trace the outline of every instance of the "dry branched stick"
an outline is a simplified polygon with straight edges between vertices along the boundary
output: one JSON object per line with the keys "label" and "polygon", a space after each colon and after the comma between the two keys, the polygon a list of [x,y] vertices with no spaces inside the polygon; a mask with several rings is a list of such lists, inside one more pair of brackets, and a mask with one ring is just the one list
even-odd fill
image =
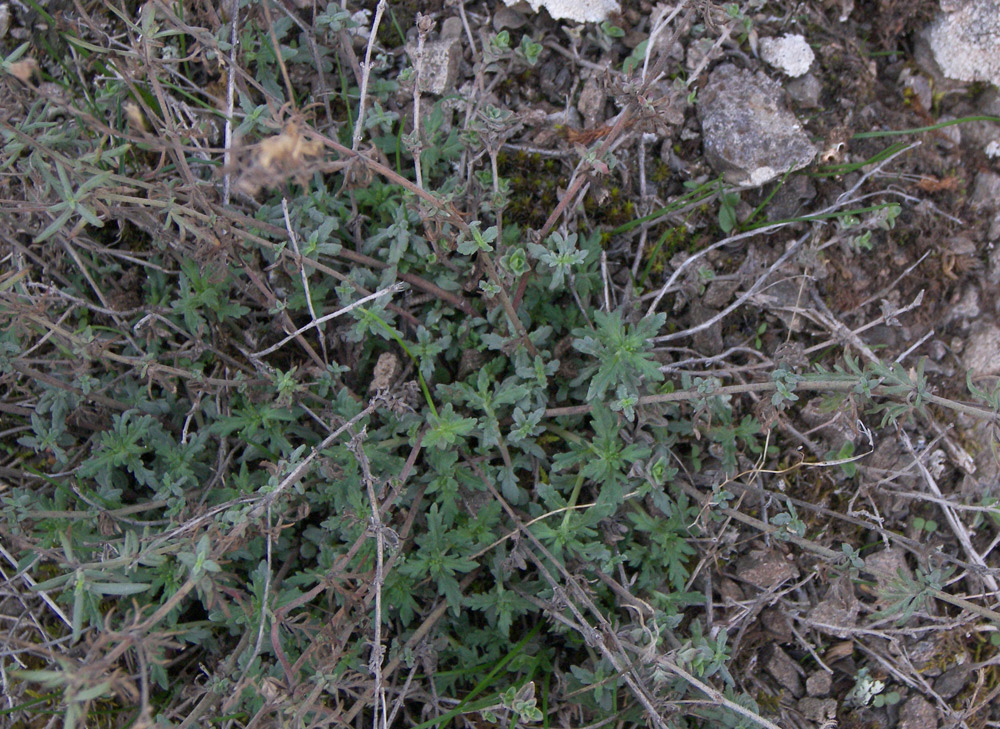
{"label": "dry branched stick", "polygon": [[[358,596],[354,594],[348,596],[348,603],[331,618],[324,634],[330,636],[327,642],[332,645],[348,646],[350,636],[355,630],[357,621],[349,621],[347,615],[357,606]],[[402,487],[412,473],[421,449],[422,433],[414,445],[399,476],[398,482],[379,506],[380,519],[385,516],[402,492]],[[307,592],[275,611],[276,619],[283,620],[290,611],[308,603],[330,587],[329,577]],[[367,531],[357,538],[354,543],[334,564],[329,571],[330,577],[344,573],[369,536]],[[422,486],[408,511],[408,517],[398,535],[398,541],[402,542],[407,539],[419,511],[417,507],[426,486]],[[300,671],[323,641],[313,641],[291,667],[291,675],[298,676]],[[383,681],[387,681],[399,664],[399,659],[393,659],[382,671]],[[368,588],[359,605],[365,610],[369,609],[374,598],[373,591]],[[402,552],[396,550],[385,563],[383,574],[389,573]],[[332,627],[347,623],[341,635],[332,635]],[[415,647],[419,639],[407,644],[411,649]],[[425,625],[425,630],[429,631],[434,621]],[[364,702],[355,708],[360,712]]]}
{"label": "dry branched stick", "polygon": [[[925,401],[959,413],[996,423],[998,416],[994,410],[948,399],[928,393],[923,396]],[[854,380],[830,380],[808,379],[797,383],[795,388],[799,391],[841,392],[848,393],[853,392],[857,384]],[[698,400],[704,398],[704,394],[693,388],[662,394],[641,396],[637,402],[638,406],[660,403],[688,401]],[[775,382],[757,382],[737,385],[717,387],[712,395],[728,395],[758,392],[774,392],[776,388]],[[591,411],[593,404],[545,409],[544,417],[554,417],[585,414]],[[872,387],[872,394],[879,395],[879,386]]]}
{"label": "dry branched stick", "polygon": [[383,618],[382,591],[385,580],[385,527],[382,521],[379,504],[374,485],[375,479],[371,472],[370,464],[364,449],[364,439],[366,432],[364,428],[358,433],[353,435],[348,447],[355,455],[369,499],[372,514],[369,529],[374,535],[376,542],[376,567],[371,590],[374,594],[374,632],[368,666],[374,680],[373,692],[375,697],[372,724],[373,729],[387,729],[387,705],[383,671],[385,648],[383,644],[382,629]]}
{"label": "dry branched stick", "polygon": [[[791,224],[787,222],[776,222],[776,223],[733,235],[712,244],[685,259],[670,276],[654,297],[646,313],[647,317],[654,314],[662,298],[671,291],[683,272],[697,261],[716,249],[759,234],[774,232]],[[896,152],[880,162],[876,167],[865,174],[850,188],[838,197],[834,204],[806,217],[818,220],[823,220],[839,210],[858,204],[871,195],[852,196],[869,177],[883,168],[898,156],[918,146],[919,141]]]}
{"label": "dry branched stick", "polygon": [[[411,635],[398,655],[390,660],[386,665],[383,671],[383,676],[387,679],[404,661],[403,657],[407,651],[415,649],[420,643],[426,639],[431,630],[444,616],[448,609],[448,603],[443,600],[432,608],[425,619]],[[370,687],[365,692],[361,697],[344,716],[343,723],[346,727],[351,725],[356,717],[374,699]],[[476,568],[465,576],[459,583],[459,588],[462,593],[479,578],[481,569]]]}
{"label": "dry branched stick", "polygon": [[925,483],[932,494],[940,500],[939,505],[951,529],[969,560],[977,569],[976,574],[995,596],[1000,592],[1000,586],[983,558],[973,547],[970,536],[966,527],[950,504],[946,501],[936,481],[923,462],[922,458],[915,451],[909,436],[904,429],[897,427],[897,431],[906,450],[912,456]]}
{"label": "dry branched stick", "polygon": [[730,700],[710,685],[704,683],[672,662],[665,659],[661,659],[657,661],[658,666],[680,677],[712,699],[714,704],[719,704],[767,729],[781,729],[783,728],[762,717],[758,714]]}
{"label": "dry branched stick", "polygon": [[284,491],[293,486],[305,476],[309,469],[311,462],[318,458],[321,452],[337,440],[344,432],[348,432],[351,427],[369,415],[377,409],[378,403],[372,402],[363,410],[332,432],[321,442],[311,449],[308,455],[296,464],[294,468],[283,478],[275,488],[264,496],[254,508],[249,511],[245,518],[234,530],[230,538],[240,538],[250,523],[260,518],[263,514],[265,509],[272,504]]}
{"label": "dry branched stick", "polygon": [[[259,655],[263,644],[264,631],[268,621],[269,603],[273,570],[272,564],[273,542],[273,531],[272,508],[269,504],[266,510],[266,528],[264,529],[265,539],[266,567],[264,571],[264,583],[260,603],[259,623],[256,640],[250,657],[244,665],[250,665],[255,658]],[[277,620],[272,620],[272,641],[275,637],[273,633],[277,624]],[[275,649],[280,654],[280,641]]]}
{"label": "dry branched stick", "polygon": [[[195,706],[178,726],[177,729],[197,729],[202,725],[198,723],[203,714],[214,707],[224,696],[212,691],[206,691],[202,697]],[[239,642],[226,658],[216,669],[213,675],[217,678],[228,678],[235,667],[238,658],[249,644],[250,632],[244,632]]]}
{"label": "dry branched stick", "polygon": [[[754,528],[763,533],[772,534],[778,531],[779,527],[765,522],[728,507],[723,507],[713,501],[711,494],[703,493],[693,486],[683,481],[677,482],[684,492],[704,507],[716,509],[721,513],[732,517],[736,520]],[[938,589],[928,589],[928,594],[941,601],[984,618],[995,623],[1000,623],[1000,612],[982,606],[960,597],[955,596]],[[837,563],[843,560],[843,553],[824,547],[790,532],[786,537],[793,545],[824,558],[832,563]]]}
{"label": "dry branched stick", "polygon": [[358,152],[364,128],[369,79],[372,67],[372,52],[381,20],[387,5],[386,0],[379,0],[376,9],[366,49],[365,59],[361,71],[361,81],[358,114],[352,138],[352,151]]}
{"label": "dry branched stick", "polygon": [[[681,0],[672,10],[667,6],[657,6],[657,12],[649,38],[643,60],[642,71],[640,77],[644,83],[647,79],[650,59],[656,44],[658,34],[671,23],[686,5],[688,0]],[[669,48],[668,44],[664,44],[664,53]],[[668,16],[667,14],[668,9],[670,11]]]}
{"label": "dry branched stick", "polygon": [[812,234],[811,230],[788,246],[783,254],[742,294],[731,304],[714,316],[694,326],[679,332],[654,337],[651,341],[659,344],[681,338],[685,338],[709,328],[723,319],[737,309],[760,289],[771,274],[778,270],[783,264],[791,258]]}
{"label": "dry branched stick", "polygon": [[[822,322],[833,333],[840,333],[840,338],[827,339],[803,350],[804,354],[809,355],[826,349],[832,345],[845,341],[855,343],[856,348],[872,362],[880,361],[877,357],[873,359],[868,356],[872,351],[860,339],[859,335],[869,329],[887,322],[891,318],[907,312],[920,306],[923,300],[923,290],[921,290],[911,303],[901,308],[883,312],[880,316],[869,322],[853,329],[849,328],[831,315]],[[791,307],[779,307],[783,310],[803,316],[807,316],[809,312]],[[900,355],[896,361],[900,360],[904,357]]]}
{"label": "dry branched stick", "polygon": [[[33,594],[38,595],[52,611],[63,623],[64,625],[72,630],[72,622],[70,619],[59,606],[48,594],[45,590],[40,590],[36,589],[37,582],[28,573],[28,568],[18,569],[18,562],[7,550],[4,545],[0,542],[0,553],[19,573],[17,576],[31,589]],[[0,576],[2,576],[6,585],[10,586],[15,583],[15,579],[10,576],[0,569]]]}
{"label": "dry branched stick", "polygon": [[255,353],[251,356],[256,357],[266,356],[276,351],[292,340],[304,333],[328,321],[341,316],[370,301],[386,296],[390,296],[405,289],[407,285],[403,282],[399,282],[380,290],[333,312],[311,321],[290,334],[282,340],[268,348]]}
{"label": "dry branched stick", "polygon": [[[240,540],[247,527],[270,508],[277,496],[304,476],[309,464],[317,455],[356,423],[371,414],[378,405],[378,401],[373,401],[366,409],[334,431],[321,443],[311,450],[310,454],[291,471],[270,494],[259,500],[257,504],[220,544],[218,550],[223,553]],[[286,681],[289,688],[293,687],[298,670],[307,656],[303,654],[294,665],[289,664],[280,646],[276,631],[288,612],[310,601],[329,586],[323,582],[276,611],[271,627],[271,639],[277,655],[286,674]],[[161,609],[138,627],[138,634],[147,633],[158,620],[157,616],[163,613]],[[215,703],[207,695],[198,706],[198,711],[187,718],[193,722],[206,709]],[[189,579],[181,588],[177,601],[194,587],[194,581]],[[344,567],[356,552],[355,548],[334,567],[337,572]],[[354,547],[359,548],[364,539],[364,534]],[[409,472],[404,468],[404,478]],[[169,604],[173,605],[176,601],[172,599]],[[237,656],[241,651],[237,651],[232,657]],[[114,657],[121,655],[119,650]],[[128,647],[123,645],[122,650]]]}
{"label": "dry branched stick", "polygon": [[[812,319],[829,330],[836,337],[803,350],[807,354],[821,350],[833,343],[850,344],[871,363],[880,363],[879,359],[860,337],[860,333],[880,324],[897,322],[897,317],[920,306],[923,301],[924,292],[922,288],[911,303],[899,308],[892,307],[888,302],[884,300],[881,316],[855,329],[849,328],[838,319],[813,288],[809,292],[816,308],[807,310],[796,307],[779,307],[782,309]],[[946,449],[956,464],[967,473],[974,474],[976,470],[975,463],[967,451],[957,443],[931,416],[926,415],[928,422],[943,440]],[[932,330],[894,359],[896,363],[900,362],[924,341],[934,334]]]}
{"label": "dry branched stick", "polygon": [[[288,208],[287,197],[282,197],[281,204],[285,223],[289,239],[295,254],[301,261],[302,257],[299,249],[297,236],[292,224]],[[309,283],[308,275],[304,266],[300,265],[299,270],[300,277],[305,295],[307,307],[314,325],[318,326],[318,318],[313,304],[311,287]],[[319,339],[324,362],[329,362],[329,356],[327,351],[326,338],[321,336]]]}
{"label": "dry branched stick", "polygon": [[230,200],[232,178],[231,180],[234,112],[235,98],[235,69],[237,65],[236,57],[238,45],[239,8],[237,3],[233,3],[230,33],[230,42],[231,46],[226,71],[226,112],[224,128],[223,187],[223,205],[228,207]]}

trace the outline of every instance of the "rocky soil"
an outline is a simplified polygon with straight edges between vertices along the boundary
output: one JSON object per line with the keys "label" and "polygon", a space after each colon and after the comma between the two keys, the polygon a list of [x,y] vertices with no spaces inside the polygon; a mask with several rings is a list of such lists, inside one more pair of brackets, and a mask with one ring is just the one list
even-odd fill
{"label": "rocky soil", "polygon": [[[605,175],[595,175],[566,215],[571,225],[616,224],[626,199],[635,218],[660,210],[693,186],[720,177],[727,183],[734,233],[740,223],[778,221],[889,202],[900,204],[898,217],[886,220],[884,210],[822,225],[767,228],[712,249],[686,276],[671,276],[694,251],[725,238],[713,215],[725,192],[710,207],[682,206],[665,217],[681,244],[666,254],[649,248],[664,228],[633,230],[608,239],[607,256],[612,279],[623,287],[647,270],[639,300],[669,312],[678,330],[697,332],[684,343],[662,336],[661,359],[675,373],[711,364],[737,380],[767,363],[815,361],[840,346],[862,359],[896,361],[909,368],[922,359],[938,393],[967,399],[965,374],[983,388],[1000,376],[1000,246],[1000,53],[1000,3],[987,0],[809,2],[688,3],[677,6],[626,1],[617,13],[590,3],[561,3],[551,12],[579,18],[603,17],[620,32],[515,5],[467,7],[461,19],[448,5],[433,12],[441,30],[429,44],[427,90],[453,102],[457,121],[468,99],[513,111],[515,122],[502,139],[501,167],[514,180],[514,221],[541,229],[586,147],[610,151],[618,164]],[[820,579],[787,548],[754,549],[734,560],[715,587],[718,620],[733,627],[743,686],[759,697],[773,696],[791,726],[901,727],[988,726],[999,720],[990,636],[967,631],[964,620],[929,614],[902,622],[872,620],[886,593],[930,549],[989,568],[965,573],[964,591],[996,605],[996,531],[979,516],[944,504],[988,504],[999,495],[995,426],[931,415],[905,432],[878,428],[870,443],[861,428],[879,425],[874,415],[826,412],[816,397],[792,419],[772,415],[770,423],[809,456],[822,458],[847,440],[868,456],[858,462],[859,479],[820,483],[806,499],[845,518],[820,539],[836,547],[838,535],[862,527],[874,536],[863,565],[871,580],[862,590],[847,579]],[[469,45],[504,30],[542,43],[537,63],[485,89],[478,88]],[[544,201],[535,196],[538,174],[554,176],[556,191]],[[877,539],[880,526],[907,535],[906,544]],[[623,108],[638,99],[638,110],[623,121]],[[756,351],[747,354],[748,334],[756,333]],[[644,69],[638,76],[622,73],[623,66]],[[755,291],[764,270],[774,274]]]}

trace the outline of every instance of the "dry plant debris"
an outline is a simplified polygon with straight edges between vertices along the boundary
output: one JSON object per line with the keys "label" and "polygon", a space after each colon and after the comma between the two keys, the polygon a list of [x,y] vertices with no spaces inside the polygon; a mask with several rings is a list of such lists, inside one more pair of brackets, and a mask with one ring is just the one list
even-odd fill
{"label": "dry plant debris", "polygon": [[[985,33],[1000,22],[996,2],[580,2],[598,15],[494,2],[81,2],[0,3],[0,503],[0,680],[4,686],[0,725],[15,727],[420,727],[549,726],[981,729],[1000,724],[1000,417],[1000,298],[1000,92],[978,75],[938,67],[943,36],[983,44],[940,29],[973,15]],[[793,38],[794,64],[777,53]]]}
{"label": "dry plant debris", "polygon": [[251,153],[252,162],[238,175],[237,188],[248,195],[255,196],[263,188],[273,188],[291,177],[295,177],[300,183],[308,180],[310,173],[306,165],[308,159],[323,154],[323,144],[321,140],[307,139],[300,133],[297,123],[289,123],[280,133],[262,139]]}

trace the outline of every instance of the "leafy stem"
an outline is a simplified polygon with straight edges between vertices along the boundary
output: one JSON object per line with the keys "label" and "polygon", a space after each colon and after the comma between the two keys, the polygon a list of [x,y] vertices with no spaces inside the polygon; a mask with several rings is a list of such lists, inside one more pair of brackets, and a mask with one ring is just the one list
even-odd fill
{"label": "leafy stem", "polygon": [[[863,377],[831,377],[828,372],[826,375],[803,375],[803,379],[796,384],[796,391],[806,391],[856,393],[858,385],[863,381]],[[957,413],[961,413],[985,420],[996,420],[998,416],[996,410],[948,399],[919,390],[920,401],[914,401],[914,406],[923,402],[937,405]],[[642,396],[638,401],[638,406],[675,402],[696,401],[705,396],[696,388],[679,389],[673,392]],[[777,382],[771,381],[717,387],[712,395],[734,395],[754,392],[758,393],[777,392]],[[591,410],[592,404],[545,409],[545,417],[555,417],[585,414]],[[898,389],[890,392],[891,385],[876,381],[870,385],[870,395],[892,395],[898,393]]]}

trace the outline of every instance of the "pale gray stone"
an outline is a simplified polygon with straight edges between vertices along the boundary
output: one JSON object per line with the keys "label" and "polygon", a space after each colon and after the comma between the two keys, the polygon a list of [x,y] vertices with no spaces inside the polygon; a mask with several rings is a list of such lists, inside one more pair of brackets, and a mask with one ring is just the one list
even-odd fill
{"label": "pale gray stone", "polygon": [[966,688],[972,679],[971,672],[971,666],[967,663],[954,666],[947,670],[934,681],[934,691],[947,700],[951,699],[957,695]]}
{"label": "pale gray stone", "polygon": [[933,102],[933,90],[929,79],[922,73],[906,68],[900,73],[899,82],[903,87],[911,92],[923,109],[930,109]]}
{"label": "pale gray stone", "polygon": [[[617,0],[528,0],[526,1],[536,13],[544,7],[555,20],[564,19],[582,23],[589,22],[600,22],[606,20],[613,13],[619,13],[621,9]],[[507,5],[516,6],[521,0],[504,0]]]}
{"label": "pale gray stone", "polygon": [[1000,205],[1000,175],[990,171],[982,171],[977,174],[970,199],[970,203],[976,206],[995,209]]}
{"label": "pale gray stone", "polygon": [[439,40],[456,40],[461,38],[464,31],[464,27],[460,18],[452,16],[445,19],[442,24],[439,36]]}
{"label": "pale gray stone", "polygon": [[790,80],[785,87],[788,94],[794,102],[803,108],[816,108],[820,106],[819,99],[822,89],[822,84],[812,73]]}
{"label": "pale gray stone", "polygon": [[527,21],[523,14],[509,7],[498,7],[494,13],[492,21],[494,29],[498,32],[506,28],[513,29],[518,29],[525,25]]}
{"label": "pale gray stone", "polygon": [[759,186],[791,170],[795,170],[810,164],[817,152],[794,115],[785,107],[782,100],[783,90],[780,84],[760,72],[754,74],[730,64],[722,64],[712,72],[707,86],[701,94],[698,106],[704,140],[703,145],[706,158],[714,169],[723,174],[727,181],[735,184]]}
{"label": "pale gray stone", "polygon": [[794,636],[788,616],[784,609],[774,607],[765,609],[761,612],[760,619],[762,625],[774,640],[779,643],[786,643],[793,640]]}
{"label": "pale gray stone", "polygon": [[857,598],[844,600],[842,596],[835,595],[831,592],[826,598],[815,605],[809,612],[808,617],[815,629],[830,635],[842,638],[850,637],[852,631],[856,626],[856,619],[859,608]]}
{"label": "pale gray stone", "polygon": [[876,577],[878,589],[882,590],[890,587],[900,579],[900,572],[907,578],[912,578],[912,572],[906,562],[905,553],[900,548],[888,548],[875,553],[865,558],[865,569]]}
{"label": "pale gray stone", "polygon": [[921,696],[915,695],[908,699],[900,709],[898,729],[936,729],[939,725],[938,718],[939,714],[935,706]]}
{"label": "pale gray stone", "polygon": [[789,579],[798,578],[799,572],[795,565],[778,552],[761,550],[753,550],[737,562],[736,573],[739,578],[762,589],[770,589]]}
{"label": "pale gray stone", "polygon": [[826,671],[822,670],[817,670],[808,677],[806,683],[806,691],[809,696],[814,697],[823,697],[830,693],[832,686],[832,675]]}
{"label": "pale gray stone", "polygon": [[955,301],[954,299],[949,312],[948,321],[954,321],[965,322],[977,319],[980,315],[981,311],[979,290],[978,286],[970,284],[963,289]]}
{"label": "pale gray stone", "polygon": [[799,697],[803,695],[803,688],[798,664],[792,659],[779,647],[773,646],[769,656],[766,661],[765,668],[776,681],[794,697]]}
{"label": "pale gray stone", "polygon": [[[425,41],[422,55],[422,65],[420,79],[420,91],[440,95],[453,88],[457,79],[462,52],[461,44],[456,38],[432,41]],[[417,62],[417,42],[411,42],[406,45],[406,51],[416,68]]]}
{"label": "pale gray stone", "polygon": [[828,721],[836,717],[837,709],[837,701],[834,699],[824,699],[812,697],[802,698],[798,703],[799,710],[805,718],[819,725],[828,725]]}
{"label": "pale gray stone", "polygon": [[966,344],[963,354],[963,364],[966,370],[971,370],[974,376],[991,376],[1000,374],[1000,327],[994,324],[982,323],[974,329]]}
{"label": "pale gray stone", "polygon": [[721,49],[715,45],[715,41],[711,38],[699,38],[689,42],[686,49],[685,64],[688,71],[693,71],[707,62],[721,57],[722,53]]}
{"label": "pale gray stone", "polygon": [[947,77],[963,82],[986,81],[1000,86],[1000,53],[996,52],[1000,44],[1000,3],[996,0],[972,0],[954,12],[941,14],[928,29],[928,39],[936,61]]}

